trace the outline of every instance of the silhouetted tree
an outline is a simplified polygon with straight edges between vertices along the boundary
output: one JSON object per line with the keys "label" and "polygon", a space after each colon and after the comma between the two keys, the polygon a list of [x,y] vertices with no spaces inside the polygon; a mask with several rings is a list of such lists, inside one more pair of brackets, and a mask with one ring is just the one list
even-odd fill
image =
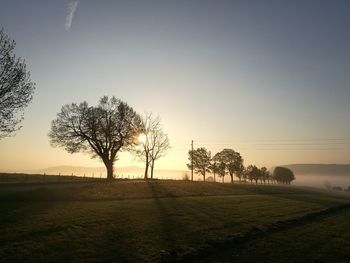
{"label": "silhouetted tree", "polygon": [[216,174],[219,174],[220,170],[219,165],[219,163],[212,160],[209,168],[213,174],[213,177],[215,183],[216,181]]}
{"label": "silhouetted tree", "polygon": [[291,182],[291,181],[295,180],[295,177],[293,172],[289,169],[285,167],[277,167],[274,169],[273,176],[274,178],[277,182],[286,184],[290,184]]}
{"label": "silhouetted tree", "polygon": [[158,116],[155,120],[155,124],[152,129],[150,134],[147,137],[149,141],[149,145],[150,149],[149,155],[151,170],[151,177],[153,180],[154,169],[155,165],[155,161],[162,157],[167,153],[170,148],[170,143],[167,135],[163,130],[160,124],[160,120]]}
{"label": "silhouetted tree", "polygon": [[268,177],[269,182],[273,184],[277,181],[275,179],[273,173],[269,172]]}
{"label": "silhouetted tree", "polygon": [[98,106],[89,106],[87,102],[83,102],[78,105],[74,103],[62,107],[61,112],[57,114],[57,118],[52,121],[51,130],[49,135],[52,146],[64,147],[70,153],[74,153],[82,151],[91,153],[93,157],[100,157],[107,168],[107,179],[113,179],[113,175],[114,163],[117,157],[117,153],[124,148],[136,143],[136,137],[142,130],[142,122],[140,116],[126,103],[114,97],[109,98],[105,96],[100,99]]}
{"label": "silhouetted tree", "polygon": [[19,124],[23,118],[23,109],[31,102],[33,93],[36,85],[30,80],[30,73],[27,71],[25,61],[20,58],[16,58],[13,52],[16,43],[5,34],[3,28],[0,31],[0,139],[4,137],[9,136],[17,130],[21,128]]}
{"label": "silhouetted tree", "polygon": [[248,178],[248,172],[247,167],[245,167],[242,173],[242,178],[244,182],[247,182]]}
{"label": "silhouetted tree", "polygon": [[222,183],[224,183],[224,178],[226,174],[226,167],[225,163],[221,162],[219,163],[218,164],[217,169],[217,173],[221,178],[222,176]]}
{"label": "silhouetted tree", "polygon": [[[207,148],[202,147],[196,149],[192,151],[191,149],[189,152],[189,158],[190,162],[192,158],[193,156],[193,164],[194,170],[195,172],[201,174],[203,177],[204,182],[206,178],[206,172],[210,172],[211,158],[211,152],[206,149]],[[192,164],[190,163],[186,165],[190,170],[192,166]]]}
{"label": "silhouetted tree", "polygon": [[148,169],[150,165],[151,171],[151,178],[153,178],[153,173],[154,169],[155,161],[161,157],[167,152],[170,147],[168,136],[164,133],[161,126],[159,117],[153,117],[152,113],[145,113],[142,119],[142,127],[143,133],[139,137],[139,143],[134,147],[130,149],[136,156],[145,161],[145,167],[144,178],[147,179],[148,177]]}
{"label": "silhouetted tree", "polygon": [[225,149],[220,152],[216,154],[213,158],[214,161],[221,162],[225,163],[226,168],[231,178],[231,183],[233,183],[233,178],[234,174],[238,172],[241,173],[241,171],[243,164],[243,159],[239,153],[234,151],[233,149]]}
{"label": "silhouetted tree", "polygon": [[268,181],[270,177],[270,173],[267,169],[266,167],[262,167],[260,170],[260,177],[261,183],[262,181],[265,185],[266,181]]}
{"label": "silhouetted tree", "polygon": [[249,179],[252,184],[253,179],[257,185],[257,183],[261,175],[261,171],[260,170],[257,166],[253,165],[249,165],[247,168],[247,172],[246,170],[248,181]]}
{"label": "silhouetted tree", "polygon": [[235,172],[236,177],[239,179],[239,183],[240,181],[241,183],[244,176],[245,168],[243,164],[243,159],[242,162],[240,162],[237,166],[237,170]]}
{"label": "silhouetted tree", "polygon": [[182,180],[189,181],[189,180],[190,179],[188,174],[186,171],[182,176]]}

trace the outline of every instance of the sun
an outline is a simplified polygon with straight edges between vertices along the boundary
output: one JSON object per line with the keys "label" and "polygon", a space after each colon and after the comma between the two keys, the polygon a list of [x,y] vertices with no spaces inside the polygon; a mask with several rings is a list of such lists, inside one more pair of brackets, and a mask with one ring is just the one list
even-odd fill
{"label": "sun", "polygon": [[146,135],[144,134],[140,134],[138,137],[138,142],[143,143],[147,142],[146,141]]}

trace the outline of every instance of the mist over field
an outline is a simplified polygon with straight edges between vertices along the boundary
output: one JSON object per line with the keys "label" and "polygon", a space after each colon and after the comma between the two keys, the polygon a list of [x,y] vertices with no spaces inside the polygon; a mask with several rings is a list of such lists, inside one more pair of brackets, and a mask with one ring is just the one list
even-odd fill
{"label": "mist over field", "polygon": [[293,164],[284,166],[290,169],[295,173],[296,179],[292,183],[293,185],[300,186],[307,186],[320,188],[324,188],[341,187],[347,189],[350,185],[350,164]]}
{"label": "mist over field", "polygon": [[323,174],[295,174],[296,180],[292,181],[292,185],[301,186],[307,186],[321,188],[325,189],[327,184],[333,187],[339,186],[347,189],[350,185],[350,174],[348,175]]}

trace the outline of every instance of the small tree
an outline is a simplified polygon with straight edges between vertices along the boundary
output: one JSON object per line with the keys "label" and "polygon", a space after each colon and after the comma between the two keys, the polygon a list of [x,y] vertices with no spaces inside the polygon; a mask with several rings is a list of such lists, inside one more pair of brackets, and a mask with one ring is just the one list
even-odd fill
{"label": "small tree", "polygon": [[182,176],[182,180],[186,181],[190,181],[188,180],[190,179],[188,174],[186,171]]}
{"label": "small tree", "polygon": [[268,172],[268,181],[272,183],[273,185],[276,181],[273,174],[270,172]]}
{"label": "small tree", "polygon": [[237,166],[237,170],[235,172],[236,177],[239,179],[239,182],[242,182],[243,177],[244,179],[245,168],[243,164],[243,159],[241,163],[240,161]]}
{"label": "small tree", "polygon": [[213,158],[212,160],[209,168],[213,174],[213,181],[216,182],[216,174],[219,174],[220,171],[219,164],[218,162],[213,161]]}
{"label": "small tree", "polygon": [[219,163],[218,164],[217,169],[217,173],[221,178],[222,176],[222,183],[224,183],[224,179],[226,174],[226,167],[225,163],[221,162]]}
{"label": "small tree", "polygon": [[289,184],[295,179],[294,173],[289,169],[285,167],[276,167],[274,170],[273,175],[276,181],[280,183]]}
{"label": "small tree", "polygon": [[110,98],[103,96],[96,107],[90,106],[85,102],[78,104],[73,103],[62,107],[61,112],[57,114],[57,118],[52,123],[49,135],[52,146],[64,147],[69,153],[86,152],[92,154],[92,157],[100,157],[105,165],[107,170],[107,179],[113,179],[114,163],[117,157],[117,153],[121,150],[135,143],[135,138],[142,130],[142,124],[140,116],[126,103],[114,97]]}
{"label": "small tree", "polygon": [[[192,151],[191,149],[189,152],[189,158],[190,162],[192,158],[193,156],[193,167],[196,173],[202,174],[204,182],[206,179],[206,172],[210,172],[211,158],[211,152],[206,149],[207,148],[202,147]],[[192,166],[192,164],[190,163],[186,165],[190,170]]]}
{"label": "small tree", "polygon": [[253,179],[257,185],[257,183],[261,175],[261,171],[260,170],[257,166],[253,165],[249,165],[247,168],[246,174],[247,172],[247,177],[250,181],[252,183]]}
{"label": "small tree", "polygon": [[33,93],[36,85],[30,80],[30,73],[27,71],[25,62],[21,58],[17,58],[13,53],[15,46],[15,42],[13,41],[5,34],[3,29],[0,30],[0,139],[9,136],[22,127],[20,127],[19,124],[23,118],[23,109],[31,102]]}
{"label": "small tree", "polygon": [[262,167],[260,170],[260,177],[261,183],[262,181],[265,185],[266,181],[268,181],[270,176],[270,172],[268,171],[266,167]]}

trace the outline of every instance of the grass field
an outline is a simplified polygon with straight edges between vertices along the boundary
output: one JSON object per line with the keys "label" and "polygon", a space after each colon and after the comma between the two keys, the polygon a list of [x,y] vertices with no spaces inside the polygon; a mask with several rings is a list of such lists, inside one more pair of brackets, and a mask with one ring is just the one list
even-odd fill
{"label": "grass field", "polygon": [[293,187],[274,186],[173,181],[134,181],[122,180],[108,183],[102,181],[92,181],[39,184],[0,184],[0,224],[1,228],[0,243],[0,262],[168,262],[173,261],[212,262],[346,262],[350,256],[350,195],[332,195],[324,191]]}

